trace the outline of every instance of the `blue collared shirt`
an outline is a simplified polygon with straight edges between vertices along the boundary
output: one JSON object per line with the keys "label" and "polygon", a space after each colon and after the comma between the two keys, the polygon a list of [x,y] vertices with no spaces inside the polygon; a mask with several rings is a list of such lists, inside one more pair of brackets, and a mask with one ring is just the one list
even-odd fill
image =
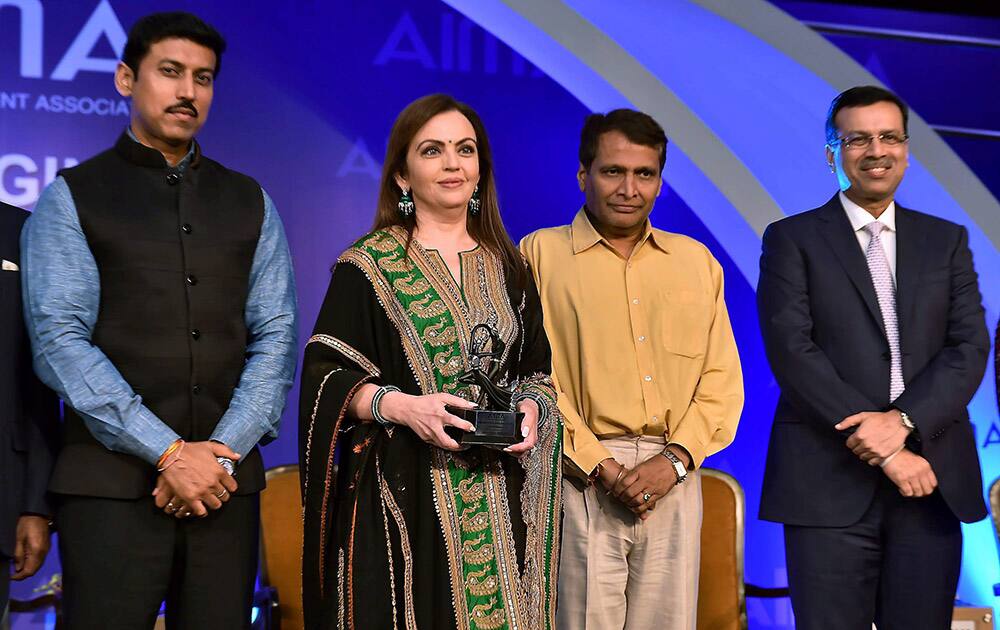
{"label": "blue collared shirt", "polygon": [[[22,282],[25,314],[37,376],[79,414],[94,437],[110,450],[135,455],[154,465],[166,448],[180,436],[148,409],[100,348],[91,341],[99,310],[100,284],[98,269],[83,232],[68,184],[61,176],[44,190],[21,234]],[[287,395],[293,381],[297,352],[297,312],[292,261],[281,221],[270,197],[263,191],[264,217],[250,273],[245,322],[248,330],[247,361],[229,406],[210,437],[244,456],[260,441],[276,438]]]}

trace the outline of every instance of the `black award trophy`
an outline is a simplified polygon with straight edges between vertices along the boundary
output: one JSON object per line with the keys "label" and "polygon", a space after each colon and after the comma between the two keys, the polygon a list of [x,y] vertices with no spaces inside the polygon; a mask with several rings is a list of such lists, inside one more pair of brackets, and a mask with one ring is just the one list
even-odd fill
{"label": "black award trophy", "polygon": [[476,445],[502,449],[523,441],[520,431],[524,413],[511,410],[512,391],[497,384],[501,369],[500,362],[505,345],[497,333],[487,324],[477,324],[470,333],[469,356],[470,368],[458,378],[459,383],[479,388],[478,409],[464,409],[449,405],[445,407],[448,412],[474,425],[475,430],[470,433],[454,427],[446,427],[446,432],[465,449]]}

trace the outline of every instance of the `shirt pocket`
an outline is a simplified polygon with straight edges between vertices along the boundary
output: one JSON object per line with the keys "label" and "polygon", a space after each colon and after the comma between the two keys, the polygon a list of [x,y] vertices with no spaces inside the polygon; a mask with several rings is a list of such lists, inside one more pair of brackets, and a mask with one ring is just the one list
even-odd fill
{"label": "shirt pocket", "polygon": [[699,358],[704,356],[714,313],[713,305],[704,293],[687,289],[667,289],[660,307],[664,310],[659,314],[663,348],[672,354],[690,358]]}

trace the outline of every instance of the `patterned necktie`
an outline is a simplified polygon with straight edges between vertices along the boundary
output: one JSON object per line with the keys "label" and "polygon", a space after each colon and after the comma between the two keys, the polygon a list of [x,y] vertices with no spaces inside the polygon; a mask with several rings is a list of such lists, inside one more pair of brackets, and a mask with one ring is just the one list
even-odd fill
{"label": "patterned necktie", "polygon": [[880,235],[886,226],[877,220],[863,226],[871,237],[866,250],[866,259],[877,297],[884,324],[890,352],[890,402],[894,401],[905,389],[901,365],[898,322],[897,318],[895,282],[881,240]]}

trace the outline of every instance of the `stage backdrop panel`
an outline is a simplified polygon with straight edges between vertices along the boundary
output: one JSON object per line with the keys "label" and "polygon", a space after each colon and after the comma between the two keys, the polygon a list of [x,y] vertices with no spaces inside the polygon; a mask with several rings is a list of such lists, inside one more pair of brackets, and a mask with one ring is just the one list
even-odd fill
{"label": "stage backdrop panel", "polygon": [[[190,9],[215,25],[229,41],[209,121],[199,139],[207,155],[257,178],[274,199],[285,224],[294,257],[301,315],[300,340],[308,339],[337,255],[371,225],[383,151],[394,116],[411,100],[431,92],[449,92],[479,110],[493,141],[501,206],[507,228],[515,239],[537,228],[569,222],[583,201],[575,180],[580,126],[588,112],[632,105],[654,113],[670,135],[664,190],[651,217],[657,227],[690,235],[706,243],[726,270],[726,295],[745,372],[747,403],[735,444],[706,463],[736,475],[747,493],[747,579],[768,587],[786,584],[780,527],[756,519],[765,451],[777,389],[765,360],[754,308],[759,236],[767,222],[825,202],[835,185],[824,167],[822,116],[839,86],[828,74],[836,70],[841,81],[870,75],[831,44],[818,59],[806,60],[788,42],[820,45],[801,24],[761,2],[738,3],[742,12],[734,15],[720,2],[470,2],[427,0],[268,3],[137,0],[0,0],[0,200],[30,208],[58,171],[109,147],[128,122],[128,103],[113,90],[112,74],[129,26],[141,15],[158,10]],[[914,205],[969,224],[993,326],[998,305],[997,219],[981,220],[997,203],[981,183],[956,192],[940,174],[943,161],[963,183],[973,177],[936,134],[918,119],[914,166],[900,195]],[[990,526],[985,521],[968,528],[961,598],[992,605],[991,585],[999,580]],[[984,384],[973,406],[987,480],[1000,474],[995,444],[1000,443],[992,384]],[[268,466],[294,462],[297,455],[296,387],[291,393],[279,438],[262,449]],[[793,628],[788,600],[748,602],[751,625],[761,628]],[[14,589],[23,599],[60,569],[54,553],[37,578]],[[885,82],[905,96],[911,74],[899,74],[901,85]],[[939,208],[915,201],[925,193],[943,201]],[[777,20],[782,28],[768,36],[766,20]],[[43,620],[19,619],[17,629]],[[985,203],[963,205],[970,194]]]}

